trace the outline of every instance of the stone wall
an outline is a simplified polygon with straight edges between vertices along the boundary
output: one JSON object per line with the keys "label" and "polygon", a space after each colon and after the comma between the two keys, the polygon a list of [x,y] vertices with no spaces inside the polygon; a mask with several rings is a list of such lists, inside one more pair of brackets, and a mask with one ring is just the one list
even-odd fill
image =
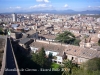
{"label": "stone wall", "polygon": [[3,75],[4,73],[6,62],[6,53],[7,41],[7,36],[0,35],[0,39],[1,38],[5,39],[5,43],[3,56],[2,63],[1,72],[0,70],[0,75]]}

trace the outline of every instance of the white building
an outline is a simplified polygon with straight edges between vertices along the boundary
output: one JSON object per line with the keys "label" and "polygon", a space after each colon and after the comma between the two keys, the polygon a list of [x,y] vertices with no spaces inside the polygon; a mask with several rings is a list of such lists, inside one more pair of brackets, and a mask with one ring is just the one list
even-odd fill
{"label": "white building", "polygon": [[47,56],[48,56],[51,52],[52,56],[56,56],[60,53],[58,52],[48,50],[45,52]]}
{"label": "white building", "polygon": [[12,14],[12,16],[13,22],[17,21],[17,14],[13,13],[15,14]]}

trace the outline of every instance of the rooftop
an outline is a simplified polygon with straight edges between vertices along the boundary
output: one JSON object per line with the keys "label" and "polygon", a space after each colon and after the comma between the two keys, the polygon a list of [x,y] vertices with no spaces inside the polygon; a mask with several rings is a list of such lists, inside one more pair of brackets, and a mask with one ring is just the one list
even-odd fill
{"label": "rooftop", "polygon": [[20,40],[20,43],[23,44],[28,43],[26,42],[30,41],[30,38],[24,38]]}
{"label": "rooftop", "polygon": [[76,56],[85,58],[90,59],[94,58],[95,57],[100,57],[100,51],[96,50],[91,48],[92,49],[87,48],[83,48],[75,46],[68,46],[68,48],[67,46],[65,50],[66,54],[67,54]]}
{"label": "rooftop", "polygon": [[60,54],[62,57],[63,54],[64,49],[65,51],[65,47],[60,45],[55,45],[51,44],[47,43],[49,44],[45,43],[38,42],[34,42],[29,46],[33,47],[40,48],[44,47],[45,50],[50,51],[59,52],[59,56]]}
{"label": "rooftop", "polygon": [[92,49],[88,48],[83,48],[78,46],[68,45],[52,44],[51,42],[50,45],[48,41],[48,43],[42,42],[34,42],[29,46],[39,48],[44,47],[45,50],[54,51],[59,52],[59,55],[62,56],[64,51],[65,51],[67,55],[71,55],[80,57],[88,59],[91,59],[95,57],[100,57],[100,51],[95,49],[90,48]]}

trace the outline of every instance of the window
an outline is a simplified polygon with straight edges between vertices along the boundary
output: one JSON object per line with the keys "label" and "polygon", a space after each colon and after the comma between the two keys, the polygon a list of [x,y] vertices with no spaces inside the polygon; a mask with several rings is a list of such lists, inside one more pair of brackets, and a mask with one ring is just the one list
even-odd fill
{"label": "window", "polygon": [[72,57],[72,59],[73,61],[74,57]]}
{"label": "window", "polygon": [[80,62],[83,62],[82,58],[81,60],[80,58]]}

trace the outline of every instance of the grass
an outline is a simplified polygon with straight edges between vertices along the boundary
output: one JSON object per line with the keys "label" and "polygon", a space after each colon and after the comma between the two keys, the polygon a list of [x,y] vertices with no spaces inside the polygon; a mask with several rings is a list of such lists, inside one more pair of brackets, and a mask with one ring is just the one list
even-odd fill
{"label": "grass", "polygon": [[55,63],[52,63],[51,65],[51,69],[52,68],[56,69],[60,67],[60,65]]}

